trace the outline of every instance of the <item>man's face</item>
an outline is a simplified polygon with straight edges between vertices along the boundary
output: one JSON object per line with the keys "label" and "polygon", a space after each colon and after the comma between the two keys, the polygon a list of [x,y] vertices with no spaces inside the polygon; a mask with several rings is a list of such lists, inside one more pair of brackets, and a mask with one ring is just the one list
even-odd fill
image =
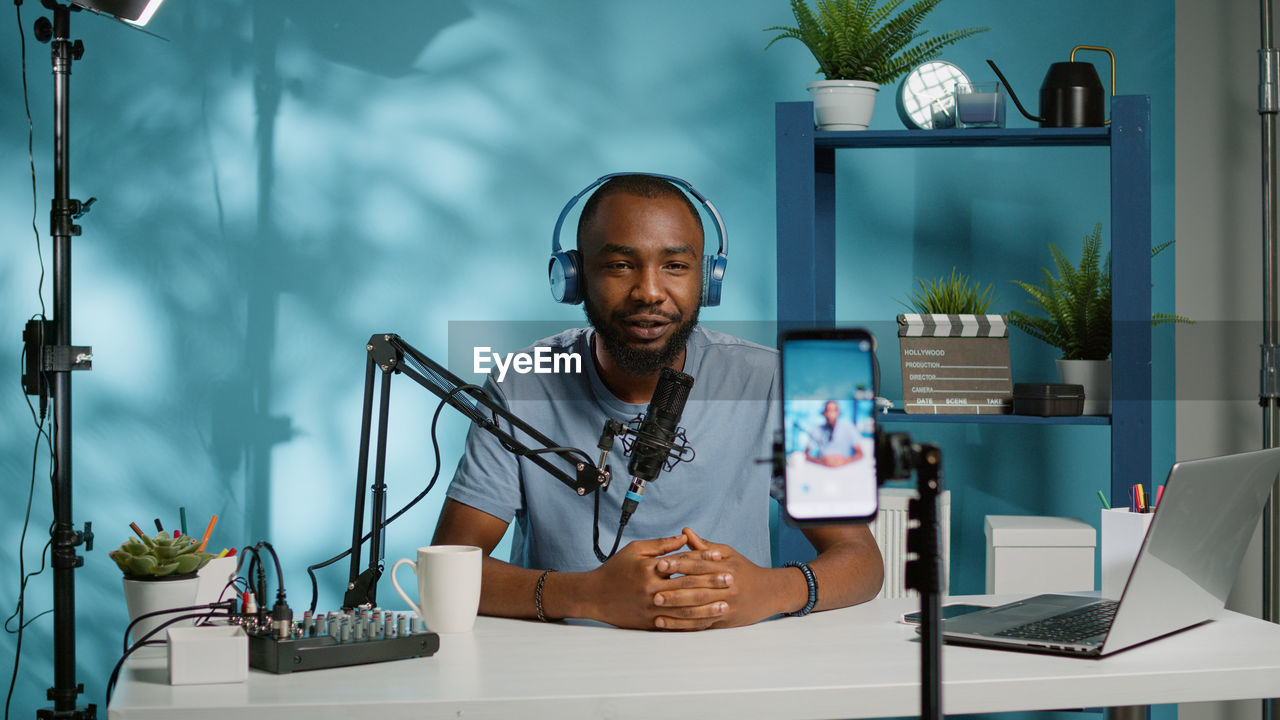
{"label": "man's face", "polygon": [[678,357],[697,322],[701,287],[701,262],[703,243],[701,229],[685,205],[675,198],[650,199],[618,192],[604,199],[581,244],[587,292],[584,304],[587,317],[603,341],[604,349],[625,372],[640,376],[654,375]]}
{"label": "man's face", "polygon": [[829,400],[825,405],[824,408],[823,414],[829,426],[834,427],[840,415],[838,404]]}

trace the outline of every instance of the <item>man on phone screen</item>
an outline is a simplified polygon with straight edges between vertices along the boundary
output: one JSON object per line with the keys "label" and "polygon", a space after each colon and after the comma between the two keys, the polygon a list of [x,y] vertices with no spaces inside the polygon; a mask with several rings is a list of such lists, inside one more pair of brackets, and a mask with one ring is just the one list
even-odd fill
{"label": "man on phone screen", "polygon": [[838,467],[860,459],[863,453],[860,447],[861,435],[852,423],[841,416],[839,404],[836,400],[829,400],[824,404],[823,415],[824,421],[811,436],[807,458],[812,462],[831,467]]}

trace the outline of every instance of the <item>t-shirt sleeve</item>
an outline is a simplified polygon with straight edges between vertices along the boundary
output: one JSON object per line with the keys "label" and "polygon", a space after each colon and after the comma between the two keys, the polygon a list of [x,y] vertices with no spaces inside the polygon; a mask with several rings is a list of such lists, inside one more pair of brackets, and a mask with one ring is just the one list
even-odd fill
{"label": "t-shirt sleeve", "polygon": [[[518,459],[503,447],[496,437],[473,423],[468,433],[463,456],[447,491],[447,497],[510,523],[523,504]],[[502,407],[508,407],[504,396],[490,377],[485,384],[485,391]],[[510,435],[513,429],[508,421],[498,418],[498,426]]]}

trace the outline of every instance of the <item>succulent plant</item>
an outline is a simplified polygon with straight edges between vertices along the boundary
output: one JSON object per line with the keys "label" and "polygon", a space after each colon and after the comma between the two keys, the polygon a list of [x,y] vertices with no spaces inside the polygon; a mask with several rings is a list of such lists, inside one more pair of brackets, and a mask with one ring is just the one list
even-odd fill
{"label": "succulent plant", "polygon": [[213,555],[199,550],[200,541],[180,533],[171,534],[163,531],[152,537],[131,537],[109,555],[128,578],[143,579],[192,574],[197,571],[212,559]]}

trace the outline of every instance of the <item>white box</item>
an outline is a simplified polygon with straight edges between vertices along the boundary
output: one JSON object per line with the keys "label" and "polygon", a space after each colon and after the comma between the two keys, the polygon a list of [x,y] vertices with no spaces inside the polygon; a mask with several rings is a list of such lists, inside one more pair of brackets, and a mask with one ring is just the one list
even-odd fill
{"label": "white box", "polygon": [[1155,513],[1134,513],[1125,508],[1112,508],[1101,510],[1101,533],[1102,541],[1100,554],[1101,584],[1101,597],[1118,600],[1124,589],[1132,567]]}
{"label": "white box", "polygon": [[245,682],[248,674],[248,639],[244,629],[239,626],[172,627],[168,631],[168,658],[169,684],[176,685],[230,683]]}
{"label": "white box", "polygon": [[986,517],[985,530],[987,538],[986,577],[986,594],[1090,591],[1094,589],[1094,558],[1097,536],[1093,527],[1081,520],[1073,518],[1034,516],[991,515]]}

